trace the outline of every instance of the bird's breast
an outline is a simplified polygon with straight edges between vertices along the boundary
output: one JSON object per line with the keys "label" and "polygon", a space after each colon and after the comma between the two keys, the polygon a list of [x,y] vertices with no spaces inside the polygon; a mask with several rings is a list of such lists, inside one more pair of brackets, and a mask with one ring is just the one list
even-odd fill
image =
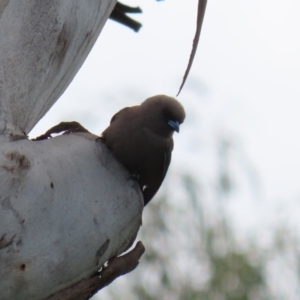
{"label": "bird's breast", "polygon": [[116,158],[132,173],[138,173],[140,177],[143,181],[147,181],[151,177],[161,172],[164,167],[165,155],[166,152],[170,152],[172,147],[172,141],[155,135],[145,128],[139,128],[139,130],[133,130],[129,133],[128,128],[126,134],[120,131],[112,137],[108,133],[105,137],[107,146],[113,153]]}

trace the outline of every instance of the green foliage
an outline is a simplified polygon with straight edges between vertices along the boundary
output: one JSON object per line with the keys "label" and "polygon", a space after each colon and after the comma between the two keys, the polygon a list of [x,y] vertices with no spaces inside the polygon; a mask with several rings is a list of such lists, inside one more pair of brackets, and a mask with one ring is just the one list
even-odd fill
{"label": "green foliage", "polygon": [[[225,254],[221,255],[217,253],[216,249],[211,249],[207,252],[212,274],[205,288],[199,292],[199,299],[218,299],[239,300],[264,299],[261,294],[267,294],[266,286],[264,278],[264,273],[262,267],[258,263],[254,263],[251,257],[251,252],[240,251],[235,247],[225,252]],[[208,235],[210,240],[218,239],[220,238],[219,234],[213,227]]]}

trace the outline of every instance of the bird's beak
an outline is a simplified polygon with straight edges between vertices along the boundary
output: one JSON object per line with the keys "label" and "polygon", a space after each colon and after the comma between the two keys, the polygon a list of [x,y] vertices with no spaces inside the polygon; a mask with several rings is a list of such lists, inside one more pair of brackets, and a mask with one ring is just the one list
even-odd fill
{"label": "bird's beak", "polygon": [[167,122],[168,125],[173,128],[173,130],[179,133],[179,127],[180,125],[178,121],[175,121],[171,120]]}

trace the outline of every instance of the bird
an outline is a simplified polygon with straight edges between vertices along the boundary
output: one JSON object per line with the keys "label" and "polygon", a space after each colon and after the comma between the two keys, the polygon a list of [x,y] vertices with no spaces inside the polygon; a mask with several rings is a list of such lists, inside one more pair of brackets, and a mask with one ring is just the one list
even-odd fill
{"label": "bird", "polygon": [[103,132],[100,138],[111,151],[117,160],[122,163],[132,176],[137,180],[143,194],[144,200],[144,206],[146,206],[159,189],[165,177],[171,161],[172,150],[174,146],[173,137],[173,132],[179,132],[180,124],[182,124],[186,116],[184,108],[177,99],[164,95],[157,95],[147,99],[139,105],[130,107],[125,107],[114,115],[111,120],[110,124]]}

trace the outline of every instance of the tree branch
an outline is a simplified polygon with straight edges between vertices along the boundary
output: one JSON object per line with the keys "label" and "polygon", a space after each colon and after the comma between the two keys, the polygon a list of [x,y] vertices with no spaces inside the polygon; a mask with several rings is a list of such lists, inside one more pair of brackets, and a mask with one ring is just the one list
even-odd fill
{"label": "tree branch", "polygon": [[107,266],[94,276],[88,279],[84,279],[75,285],[62,291],[61,291],[45,300],[86,300],[91,298],[95,294],[106,286],[113,282],[117,278],[126,274],[134,270],[138,265],[141,257],[145,251],[144,246],[140,240],[136,245],[135,248],[126,254],[112,259],[109,261]]}

